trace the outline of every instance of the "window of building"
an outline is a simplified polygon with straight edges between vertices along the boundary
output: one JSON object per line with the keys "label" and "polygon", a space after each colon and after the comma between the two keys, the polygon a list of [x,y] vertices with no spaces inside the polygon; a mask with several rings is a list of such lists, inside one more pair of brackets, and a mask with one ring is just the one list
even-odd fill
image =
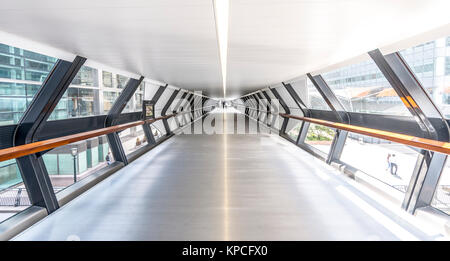
{"label": "window of building", "polygon": [[448,55],[446,58],[445,73],[446,75],[450,75],[450,58]]}
{"label": "window of building", "polygon": [[105,113],[106,114],[111,108],[115,101],[118,97],[120,94],[120,92],[107,91],[103,91],[103,113]]}
{"label": "window of building", "polygon": [[[93,116],[102,114],[100,111],[99,92],[98,83],[98,70],[83,65],[60,100],[48,120],[56,120],[81,117]],[[80,87],[85,86],[87,87]]]}
{"label": "window of building", "polygon": [[98,73],[97,69],[85,66],[82,66],[77,74],[73,80],[71,84],[73,85],[90,86],[99,86],[98,83]]}
{"label": "window of building", "polygon": [[126,85],[129,79],[130,78],[120,75],[117,74],[116,78],[117,84],[116,83],[116,88],[123,89]]}
{"label": "window of building", "polygon": [[[55,64],[58,59],[55,58],[3,44],[0,44],[0,125],[16,124],[21,118],[26,109]],[[32,82],[28,84],[14,80],[26,80]],[[2,80],[2,78],[9,81]]]}
{"label": "window of building", "polygon": [[113,82],[112,73],[106,71],[102,71],[102,74],[103,86],[106,87],[112,88],[113,86]]}

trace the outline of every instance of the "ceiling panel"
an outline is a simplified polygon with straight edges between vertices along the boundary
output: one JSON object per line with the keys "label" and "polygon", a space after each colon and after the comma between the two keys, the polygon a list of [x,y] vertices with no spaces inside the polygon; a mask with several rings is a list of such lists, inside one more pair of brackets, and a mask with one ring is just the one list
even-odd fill
{"label": "ceiling panel", "polygon": [[83,56],[116,68],[143,75],[153,79],[191,90],[207,89],[211,94],[219,96],[222,92],[222,83],[212,1],[206,0],[151,0],[63,0],[14,0],[0,4],[0,30]]}
{"label": "ceiling panel", "polygon": [[256,89],[294,78],[301,75],[345,60],[382,46],[387,45],[443,25],[450,23],[450,0],[430,0],[426,1],[418,0],[313,0],[240,0],[231,2],[230,10],[229,45],[228,56],[227,93],[234,96],[243,93],[248,93]]}

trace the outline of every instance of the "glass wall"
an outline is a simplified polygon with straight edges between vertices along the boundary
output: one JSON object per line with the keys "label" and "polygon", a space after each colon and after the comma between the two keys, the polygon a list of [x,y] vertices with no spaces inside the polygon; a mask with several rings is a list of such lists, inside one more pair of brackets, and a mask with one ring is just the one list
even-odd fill
{"label": "glass wall", "polygon": [[142,111],[143,93],[144,88],[145,84],[146,83],[142,82],[131,99],[128,102],[126,106],[123,111],[124,112],[138,112]]}
{"label": "glass wall", "polygon": [[322,74],[324,79],[344,106],[347,111],[354,112],[394,115],[411,115],[407,109],[372,59],[355,64],[350,65]]}
{"label": "glass wall", "polygon": [[318,125],[313,123],[310,123],[308,130],[307,135],[304,142],[309,145],[327,154],[329,153],[335,134],[336,134],[335,129],[330,128],[322,125]]}
{"label": "glass wall", "polygon": [[43,155],[44,162],[50,177],[51,182],[56,193],[71,185],[76,181],[79,181],[102,168],[108,166],[108,156],[111,163],[114,161],[113,157],[109,150],[109,146],[106,135],[100,136],[56,148]]}
{"label": "glass wall", "polygon": [[294,141],[297,141],[298,136],[300,131],[303,124],[303,123],[304,122],[293,119],[289,119],[290,124],[292,124],[292,128],[291,126],[286,132],[290,138]]}
{"label": "glass wall", "polygon": [[411,69],[415,74],[422,85],[428,93],[434,102],[442,112],[446,118],[450,118],[450,47],[449,42],[450,37],[443,37],[430,42],[429,42],[403,50],[400,53]]}
{"label": "glass wall", "polygon": [[306,82],[307,86],[307,98],[305,102],[307,107],[310,109],[325,110],[331,110],[330,108],[317,89],[313,84],[308,78]]}
{"label": "glass wall", "polygon": [[448,159],[447,160],[447,161],[439,181],[439,184],[435,192],[431,205],[436,208],[450,215],[450,163]]}
{"label": "glass wall", "polygon": [[398,190],[405,193],[415,166],[416,160],[418,155],[416,151],[409,147],[404,145],[355,133],[349,133],[342,155],[340,160],[351,165],[373,177]]}
{"label": "glass wall", "polygon": [[140,148],[141,148],[147,144],[147,140],[141,125],[124,130],[118,134],[121,140],[121,142],[125,152],[127,155],[132,152]]}
{"label": "glass wall", "polygon": [[[86,66],[82,66],[69,87],[55,108],[49,120],[55,120],[71,118],[93,116],[107,114],[130,78],[121,75],[103,71],[97,68],[93,68]],[[136,107],[143,106],[139,100],[142,96],[142,86],[136,92],[134,97],[129,102],[124,112],[137,111]],[[101,77],[99,77],[99,71],[101,71]]]}
{"label": "glass wall", "polygon": [[18,122],[42,83],[52,69],[58,59],[51,57],[11,46],[0,44],[0,125],[14,124]]}

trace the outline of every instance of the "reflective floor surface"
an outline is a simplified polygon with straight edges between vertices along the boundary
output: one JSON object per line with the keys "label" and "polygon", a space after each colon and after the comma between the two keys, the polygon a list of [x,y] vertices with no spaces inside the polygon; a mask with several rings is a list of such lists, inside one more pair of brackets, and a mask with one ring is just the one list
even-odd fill
{"label": "reflective floor surface", "polygon": [[[263,134],[245,134],[189,135],[181,134],[173,137],[141,157],[16,237],[15,240],[400,240],[426,239],[425,235],[407,223],[396,218],[348,184],[343,176],[321,161],[277,135]],[[235,117],[230,112],[223,120],[226,126],[232,124]]]}

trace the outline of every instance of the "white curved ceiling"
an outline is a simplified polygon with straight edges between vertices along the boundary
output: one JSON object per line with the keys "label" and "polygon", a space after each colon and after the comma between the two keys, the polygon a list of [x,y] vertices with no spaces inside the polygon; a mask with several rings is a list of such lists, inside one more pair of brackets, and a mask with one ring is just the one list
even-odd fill
{"label": "white curved ceiling", "polygon": [[[138,74],[190,90],[204,90],[211,96],[222,97],[222,83],[218,48],[212,0],[50,0],[14,0],[0,4],[0,30],[98,61],[112,67]],[[450,23],[450,1],[446,0],[236,0],[230,0],[227,88],[227,94],[233,97],[334,64],[364,53],[375,48],[385,46]]]}

